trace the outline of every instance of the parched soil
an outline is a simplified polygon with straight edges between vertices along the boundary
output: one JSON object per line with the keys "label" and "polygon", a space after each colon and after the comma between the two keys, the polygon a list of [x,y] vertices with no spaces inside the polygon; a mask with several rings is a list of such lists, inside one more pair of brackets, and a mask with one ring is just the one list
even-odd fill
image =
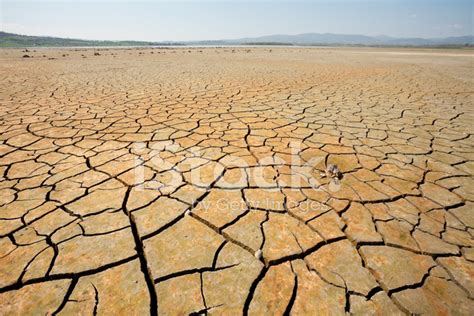
{"label": "parched soil", "polygon": [[[348,49],[322,48],[186,48],[58,49],[0,50],[0,315],[82,314],[125,315],[250,314],[254,315],[433,314],[474,314],[474,233],[473,52],[469,50]],[[338,179],[324,171],[332,163],[341,171]]]}

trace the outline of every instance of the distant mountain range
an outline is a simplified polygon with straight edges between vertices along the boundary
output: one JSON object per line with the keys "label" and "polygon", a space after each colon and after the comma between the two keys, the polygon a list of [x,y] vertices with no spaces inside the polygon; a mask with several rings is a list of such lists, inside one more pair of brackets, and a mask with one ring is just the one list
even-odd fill
{"label": "distant mountain range", "polygon": [[40,36],[29,36],[0,32],[0,47],[77,47],[100,46],[156,46],[179,45],[290,45],[313,46],[410,46],[415,47],[474,46],[474,36],[468,36],[437,38],[398,38],[386,36],[370,36],[346,34],[316,33],[309,33],[294,35],[274,35],[225,40],[186,41],[180,42],[176,41],[162,42],[132,41],[107,41],[87,40],[63,38]]}
{"label": "distant mountain range", "polygon": [[348,34],[314,33],[304,33],[306,34],[290,35],[274,35],[251,38],[243,38],[234,41],[238,43],[289,43],[295,45],[351,45],[374,46],[424,46],[455,45],[459,46],[466,45],[474,45],[474,36],[449,37],[445,38],[433,38],[429,39],[423,38],[398,38],[386,36],[369,36]]}
{"label": "distant mountain range", "polygon": [[[44,36],[31,36],[21,35],[3,32],[0,32],[0,47],[98,47],[105,46],[146,46],[165,45],[168,43],[162,43],[139,41],[107,41],[87,40],[63,38]],[[173,45],[178,45],[174,43]]]}

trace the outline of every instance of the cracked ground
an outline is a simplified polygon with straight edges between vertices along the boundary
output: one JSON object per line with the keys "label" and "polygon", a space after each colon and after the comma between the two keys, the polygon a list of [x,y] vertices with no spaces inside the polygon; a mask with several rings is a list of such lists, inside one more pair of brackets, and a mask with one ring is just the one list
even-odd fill
{"label": "cracked ground", "polygon": [[[254,48],[74,49],[1,50],[0,58],[0,315],[132,314],[300,315],[385,314],[474,314],[474,235],[473,60],[470,51],[424,50]],[[336,164],[343,175],[339,181],[323,176],[328,164]]]}

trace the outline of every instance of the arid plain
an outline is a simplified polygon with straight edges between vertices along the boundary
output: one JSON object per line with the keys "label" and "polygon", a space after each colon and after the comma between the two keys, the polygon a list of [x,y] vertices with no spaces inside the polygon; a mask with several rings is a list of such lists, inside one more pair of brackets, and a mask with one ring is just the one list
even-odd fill
{"label": "arid plain", "polygon": [[[81,314],[124,315],[163,314],[267,315],[418,314],[474,314],[474,239],[473,51],[341,48],[283,48],[268,47],[184,48],[58,49],[0,50],[0,315]],[[340,170],[339,180],[327,176],[324,170],[332,163]]]}

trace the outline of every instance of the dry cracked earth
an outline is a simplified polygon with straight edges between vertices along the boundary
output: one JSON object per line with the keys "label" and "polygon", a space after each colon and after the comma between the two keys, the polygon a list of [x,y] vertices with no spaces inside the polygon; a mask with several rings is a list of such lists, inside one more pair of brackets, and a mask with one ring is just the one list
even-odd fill
{"label": "dry cracked earth", "polygon": [[[474,235],[473,58],[472,50],[434,50],[239,48],[70,49],[0,50],[0,315],[143,314],[181,315],[196,314],[235,315],[440,314],[474,314]],[[327,164],[336,164],[343,175],[339,181],[323,176]]]}

